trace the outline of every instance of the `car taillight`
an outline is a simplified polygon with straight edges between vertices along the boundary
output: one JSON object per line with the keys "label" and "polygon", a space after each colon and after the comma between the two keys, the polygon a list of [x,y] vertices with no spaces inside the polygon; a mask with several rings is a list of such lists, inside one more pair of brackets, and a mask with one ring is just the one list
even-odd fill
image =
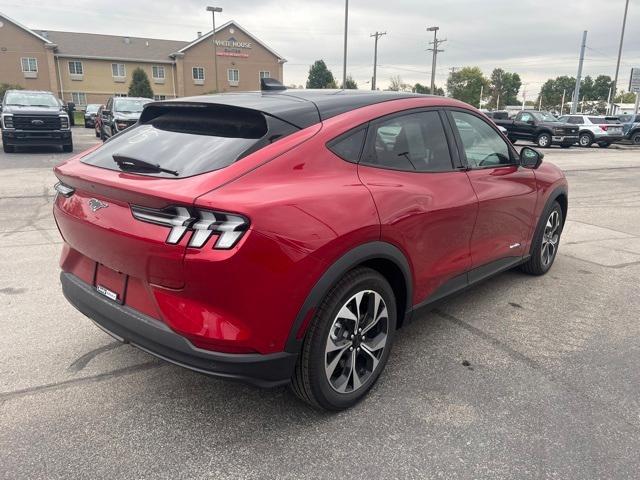
{"label": "car taillight", "polygon": [[13,129],[14,127],[13,120],[13,116],[9,114],[2,116],[2,127],[6,129]]}
{"label": "car taillight", "polygon": [[126,129],[129,125],[129,124],[121,122],[118,122],[116,123],[118,130],[122,130]]}
{"label": "car taillight", "polygon": [[602,130],[607,131],[609,127],[608,125],[599,125],[599,126]]}
{"label": "car taillight", "polygon": [[229,249],[235,246],[249,226],[249,220],[243,216],[229,213],[176,206],[166,208],[162,210],[138,206],[130,206],[134,218],[144,222],[165,226],[171,229],[165,241],[170,244],[177,244],[187,232],[192,231],[188,246],[194,248],[202,248],[213,234],[218,236],[213,248],[218,249]]}

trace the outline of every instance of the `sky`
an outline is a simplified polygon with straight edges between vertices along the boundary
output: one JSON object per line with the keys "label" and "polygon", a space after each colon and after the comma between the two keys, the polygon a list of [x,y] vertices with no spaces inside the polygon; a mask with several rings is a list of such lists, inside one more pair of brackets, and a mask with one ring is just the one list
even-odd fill
{"label": "sky", "polygon": [[[440,47],[446,50],[437,56],[436,85],[444,86],[451,68],[479,66],[488,77],[495,66],[519,73],[528,99],[535,98],[546,79],[562,75],[576,76],[582,31],[588,30],[584,75],[614,74],[625,0],[349,0],[348,71],[361,88],[367,88],[372,74],[374,39],[369,36],[376,31],[388,32],[379,40],[378,59],[378,88],[386,88],[391,76],[399,75],[404,83],[430,84],[431,52],[426,51],[433,36],[425,27],[436,25],[440,27],[439,37],[448,40]],[[345,0],[179,0],[112,0],[105,2],[90,0],[0,0],[0,11],[31,28],[136,36],[191,41],[196,37],[196,31],[210,31],[211,15],[204,9],[211,4],[224,8],[216,18],[218,25],[233,19],[288,60],[284,67],[284,83],[304,86],[310,65],[317,59],[324,59],[338,81],[342,76]],[[631,0],[629,10],[618,88],[627,90],[631,67],[640,67],[640,0]]]}

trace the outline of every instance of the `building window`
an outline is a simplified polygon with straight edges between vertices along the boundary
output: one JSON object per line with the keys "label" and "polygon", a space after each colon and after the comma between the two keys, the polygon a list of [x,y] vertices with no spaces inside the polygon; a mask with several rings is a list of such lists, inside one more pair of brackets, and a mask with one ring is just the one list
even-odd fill
{"label": "building window", "polygon": [[204,68],[202,67],[193,67],[192,72],[194,81],[195,80],[204,80],[205,78]]}
{"label": "building window", "polygon": [[259,77],[260,79],[265,78],[271,78],[271,75],[269,71],[260,71],[259,73]]}
{"label": "building window", "polygon": [[125,66],[124,64],[113,63],[115,64],[112,64],[112,76],[117,78],[121,78],[126,77],[126,73]]}
{"label": "building window", "polygon": [[194,84],[198,85],[202,85],[204,84],[205,76],[205,72],[203,67],[193,67],[192,70],[192,74],[194,82]]}
{"label": "building window", "polygon": [[126,93],[116,93],[115,92],[114,97],[126,97],[129,95]]}
{"label": "building window", "polygon": [[166,100],[166,95],[154,95],[154,100],[157,101],[162,101]]}
{"label": "building window", "polygon": [[83,75],[83,65],[81,61],[69,61],[68,63],[69,69],[69,73],[72,75]]}
{"label": "building window", "polygon": [[229,69],[227,70],[228,76],[228,80],[230,85],[238,85],[239,81],[239,70],[237,69]]}
{"label": "building window", "polygon": [[152,77],[157,80],[164,80],[165,78],[165,70],[164,66],[159,66],[155,65],[153,66],[152,67]]}
{"label": "building window", "polygon": [[86,106],[87,104],[86,98],[86,94],[83,92],[71,92],[71,99],[73,103],[77,106]]}
{"label": "building window", "polygon": [[22,71],[25,73],[37,73],[38,71],[37,60],[38,59],[29,57],[30,58],[23,57],[22,59],[21,57]]}

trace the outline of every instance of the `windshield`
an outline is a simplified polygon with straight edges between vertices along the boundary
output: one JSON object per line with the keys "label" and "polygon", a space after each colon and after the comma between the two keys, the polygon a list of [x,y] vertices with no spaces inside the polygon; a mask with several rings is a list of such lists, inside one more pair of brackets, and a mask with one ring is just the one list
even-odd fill
{"label": "windshield", "polygon": [[533,115],[538,121],[551,122],[558,122],[558,119],[550,113],[548,112],[534,112]]}
{"label": "windshield", "polygon": [[114,110],[118,112],[125,113],[141,113],[145,105],[154,101],[150,99],[139,99],[119,98],[114,101]]}
{"label": "windshield", "polygon": [[98,110],[100,106],[101,105],[95,104],[91,104],[87,106],[86,111],[88,113],[96,113]]}
{"label": "windshield", "polygon": [[5,105],[10,106],[21,106],[44,107],[59,107],[59,104],[57,100],[52,94],[43,92],[7,92],[5,99]]}

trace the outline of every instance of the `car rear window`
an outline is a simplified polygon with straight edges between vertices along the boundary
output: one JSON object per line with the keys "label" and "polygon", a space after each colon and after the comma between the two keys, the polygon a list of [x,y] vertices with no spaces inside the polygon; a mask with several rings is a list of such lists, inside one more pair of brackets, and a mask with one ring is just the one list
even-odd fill
{"label": "car rear window", "polygon": [[147,107],[136,125],[113,137],[101,147],[83,158],[83,163],[113,170],[120,170],[113,155],[126,157],[157,165],[163,169],[177,172],[176,176],[165,172],[145,172],[139,174],[171,178],[184,178],[224,168],[247,155],[300,129],[278,119],[255,110],[230,106],[203,104],[176,104],[154,104]]}

